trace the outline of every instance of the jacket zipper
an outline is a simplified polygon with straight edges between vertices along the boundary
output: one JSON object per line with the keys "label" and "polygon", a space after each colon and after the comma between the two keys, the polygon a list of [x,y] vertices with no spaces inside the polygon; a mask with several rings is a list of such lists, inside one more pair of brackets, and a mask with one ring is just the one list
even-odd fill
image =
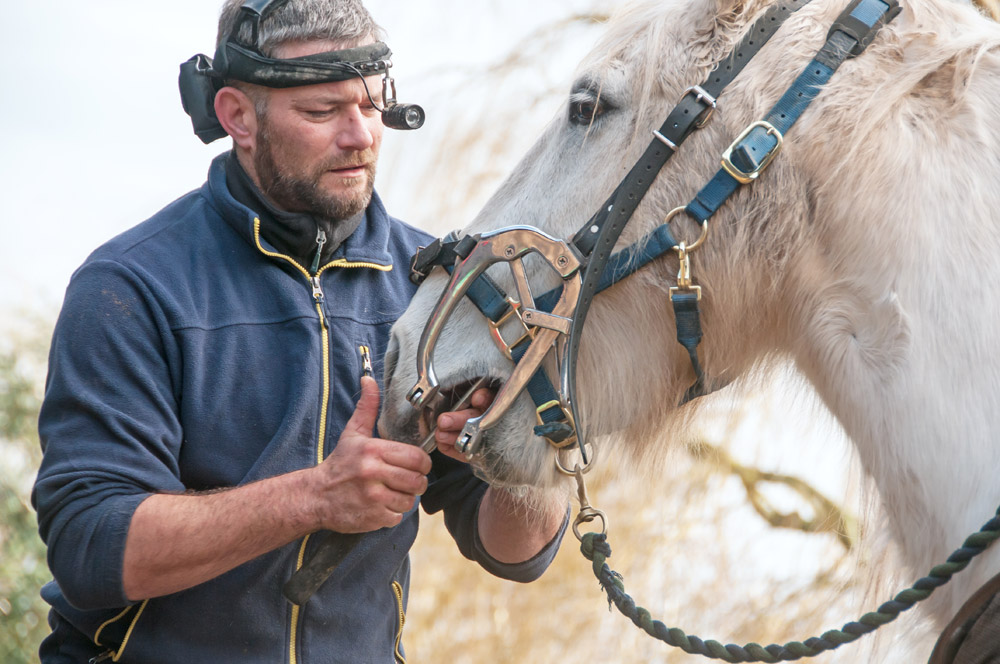
{"label": "jacket zipper", "polygon": [[362,376],[374,377],[373,367],[370,349],[367,345],[360,345],[359,348],[362,364]]}
{"label": "jacket zipper", "polygon": [[[329,331],[324,311],[325,297],[320,281],[320,277],[324,271],[330,268],[370,268],[386,272],[391,271],[393,267],[364,262],[349,262],[342,258],[319,267],[323,247],[327,241],[324,230],[319,229],[316,241],[317,249],[313,262],[313,271],[308,271],[290,256],[266,250],[260,242],[260,218],[254,218],[254,240],[259,251],[267,256],[287,261],[303,274],[312,287],[313,299],[319,316],[322,344],[322,393],[320,419],[315,461],[317,465],[323,461],[325,454],[325,441],[330,391],[330,358]],[[297,642],[300,617],[300,607],[294,604],[291,611],[289,644],[288,648],[289,664],[297,664]],[[302,541],[298,553],[295,570],[302,568],[306,548],[311,536],[307,535]],[[402,604],[400,598],[399,605],[402,614]]]}
{"label": "jacket zipper", "polygon": [[406,618],[403,606],[403,590],[401,584],[393,580],[392,587],[396,600],[398,613],[398,629],[395,644],[394,655],[398,664],[407,664],[401,649],[403,630]]}
{"label": "jacket zipper", "polygon": [[[139,619],[150,600],[146,599],[140,604],[128,627],[120,645],[118,647],[117,651],[112,647],[107,650],[88,660],[88,664],[96,664],[110,660],[113,662],[118,662],[124,652],[130,638]],[[95,644],[100,645],[100,635],[104,628],[126,616],[136,605],[133,605],[128,607],[116,616],[102,624],[95,633],[94,640]]]}
{"label": "jacket zipper", "polygon": [[[260,218],[254,218],[254,237],[257,248],[264,254],[270,257],[286,260],[305,276],[312,288],[313,299],[319,318],[322,352],[322,392],[318,436],[315,461],[317,465],[323,460],[330,393],[330,366],[329,357],[330,353],[328,331],[324,308],[325,298],[320,281],[320,275],[329,265],[313,270],[312,274],[290,256],[265,250],[260,241]],[[300,607],[294,604],[291,610],[288,651],[289,655],[289,664],[297,664],[297,642],[300,617]],[[300,544],[295,567],[296,571],[302,567],[306,548],[311,536],[307,535]],[[318,262],[325,240],[325,234],[321,229],[317,237],[317,252],[314,264]]]}
{"label": "jacket zipper", "polygon": [[327,238],[325,232],[322,228],[318,228],[316,241],[317,247],[310,271],[312,274],[316,274],[319,270],[322,251],[327,241]]}

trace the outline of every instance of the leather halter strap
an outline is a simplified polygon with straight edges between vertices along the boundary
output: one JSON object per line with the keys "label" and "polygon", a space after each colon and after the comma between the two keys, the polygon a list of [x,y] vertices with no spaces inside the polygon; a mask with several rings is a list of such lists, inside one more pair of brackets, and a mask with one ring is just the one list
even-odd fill
{"label": "leather halter strap", "polygon": [[991,579],[971,596],[953,618],[941,634],[931,655],[928,664],[954,664],[956,655],[965,642],[975,624],[984,614],[991,603],[1000,593],[1000,574]]}

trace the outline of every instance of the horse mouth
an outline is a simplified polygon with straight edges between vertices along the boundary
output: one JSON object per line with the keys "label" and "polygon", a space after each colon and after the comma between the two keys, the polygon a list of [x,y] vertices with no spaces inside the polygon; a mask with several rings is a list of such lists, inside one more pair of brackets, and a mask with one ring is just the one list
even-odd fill
{"label": "horse mouth", "polygon": [[467,409],[471,407],[465,398],[471,399],[470,389],[481,381],[480,389],[490,389],[495,393],[503,383],[500,379],[487,376],[478,376],[450,385],[449,387],[440,387],[432,403],[422,410],[419,419],[421,436],[426,436],[435,428],[439,416],[443,413]]}

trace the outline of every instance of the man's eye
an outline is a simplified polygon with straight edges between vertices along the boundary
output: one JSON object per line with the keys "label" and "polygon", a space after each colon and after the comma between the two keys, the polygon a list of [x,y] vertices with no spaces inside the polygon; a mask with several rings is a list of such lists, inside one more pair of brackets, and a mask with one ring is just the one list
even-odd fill
{"label": "man's eye", "polygon": [[588,126],[600,117],[605,111],[604,105],[598,102],[591,100],[578,100],[571,103],[569,109],[569,119],[571,123],[577,125]]}

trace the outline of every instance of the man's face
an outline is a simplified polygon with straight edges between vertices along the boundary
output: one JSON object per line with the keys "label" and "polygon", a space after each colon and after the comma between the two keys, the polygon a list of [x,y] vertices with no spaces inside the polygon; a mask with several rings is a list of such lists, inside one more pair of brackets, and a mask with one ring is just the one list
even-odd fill
{"label": "man's face", "polygon": [[[370,201],[383,129],[380,112],[372,106],[361,80],[357,78],[345,81],[267,91],[266,111],[258,120],[258,131],[253,164],[261,191],[281,208],[293,212],[305,212],[332,220],[345,219],[364,209]],[[292,58],[345,48],[341,43],[325,42],[287,43],[278,49],[275,57]],[[368,77],[367,82],[373,98],[381,105],[381,81],[379,77]]]}

